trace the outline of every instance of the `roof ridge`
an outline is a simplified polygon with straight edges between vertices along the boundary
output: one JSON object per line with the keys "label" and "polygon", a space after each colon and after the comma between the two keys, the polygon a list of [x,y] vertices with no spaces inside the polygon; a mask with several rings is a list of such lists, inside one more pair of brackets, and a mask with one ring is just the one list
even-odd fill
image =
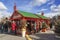
{"label": "roof ridge", "polygon": [[18,11],[30,13],[34,14],[35,13],[24,11],[18,10]]}

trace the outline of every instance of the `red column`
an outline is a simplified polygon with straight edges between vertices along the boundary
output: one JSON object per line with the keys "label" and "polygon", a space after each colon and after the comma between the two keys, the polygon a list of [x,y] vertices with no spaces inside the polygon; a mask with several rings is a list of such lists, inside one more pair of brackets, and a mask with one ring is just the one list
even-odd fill
{"label": "red column", "polygon": [[37,19],[36,24],[36,32],[38,32],[39,28],[39,21]]}
{"label": "red column", "polygon": [[24,18],[21,19],[24,21],[26,21],[26,19]]}

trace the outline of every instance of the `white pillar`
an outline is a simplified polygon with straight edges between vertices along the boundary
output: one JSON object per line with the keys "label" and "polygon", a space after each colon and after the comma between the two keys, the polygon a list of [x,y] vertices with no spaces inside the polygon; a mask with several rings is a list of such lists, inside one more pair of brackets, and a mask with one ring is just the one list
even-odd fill
{"label": "white pillar", "polygon": [[26,33],[26,29],[23,28],[22,31],[22,37],[25,37]]}

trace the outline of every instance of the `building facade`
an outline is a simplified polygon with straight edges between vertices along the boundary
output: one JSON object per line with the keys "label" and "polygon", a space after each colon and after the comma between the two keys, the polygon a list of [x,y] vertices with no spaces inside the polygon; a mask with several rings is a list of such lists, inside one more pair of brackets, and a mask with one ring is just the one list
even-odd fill
{"label": "building facade", "polygon": [[17,10],[16,5],[14,5],[14,11],[11,17],[10,16],[10,20],[12,20],[16,21],[18,27],[20,27],[20,24],[21,20],[25,20],[27,25],[28,30],[29,30],[31,33],[32,29],[36,29],[37,32],[41,26],[40,24],[43,22],[46,22],[48,24],[49,19],[48,21],[47,17],[44,16],[42,12],[42,15],[39,15],[28,12],[24,12],[24,11]]}

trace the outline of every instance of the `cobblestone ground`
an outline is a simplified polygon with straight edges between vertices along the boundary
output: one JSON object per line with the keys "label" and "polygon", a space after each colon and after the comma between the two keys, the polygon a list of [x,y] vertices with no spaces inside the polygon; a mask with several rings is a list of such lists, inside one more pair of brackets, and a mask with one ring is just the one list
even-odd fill
{"label": "cobblestone ground", "polygon": [[0,40],[25,40],[27,39],[19,36],[10,35],[6,34],[0,34]]}

